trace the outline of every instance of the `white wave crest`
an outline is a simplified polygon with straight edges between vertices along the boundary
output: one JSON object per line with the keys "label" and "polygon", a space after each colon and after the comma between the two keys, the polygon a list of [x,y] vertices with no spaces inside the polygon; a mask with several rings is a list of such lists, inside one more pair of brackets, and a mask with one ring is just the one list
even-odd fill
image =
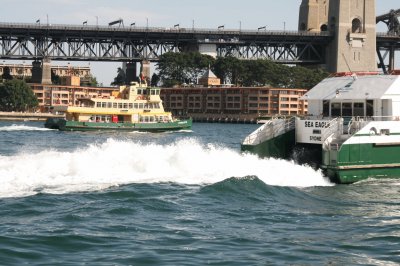
{"label": "white wave crest", "polygon": [[253,155],[244,155],[230,149],[218,147],[211,145],[205,146],[192,139],[186,139],[170,145],[146,144],[124,141],[117,141],[110,139],[103,144],[93,145],[73,152],[45,151],[35,154],[21,154],[13,156],[0,156],[0,197],[7,197],[31,195],[38,192],[55,193],[64,193],[78,191],[97,190],[129,183],[148,183],[171,182],[185,184],[212,184],[233,177],[241,177],[255,175],[268,185],[303,187],[333,185],[323,177],[321,173],[305,166],[300,166],[288,161],[272,159],[260,159]]}
{"label": "white wave crest", "polygon": [[0,131],[49,131],[54,129],[43,128],[41,127],[35,127],[23,125],[21,125],[14,124],[10,126],[6,126],[0,127]]}

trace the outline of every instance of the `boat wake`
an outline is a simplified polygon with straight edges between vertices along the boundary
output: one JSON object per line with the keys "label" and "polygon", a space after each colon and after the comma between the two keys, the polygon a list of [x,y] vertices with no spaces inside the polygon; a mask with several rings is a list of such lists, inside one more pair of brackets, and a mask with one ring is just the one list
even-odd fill
{"label": "boat wake", "polygon": [[18,125],[14,124],[10,126],[6,126],[0,127],[0,131],[50,131],[54,129],[43,128],[39,127],[35,127],[23,125]]}
{"label": "boat wake", "polygon": [[81,149],[71,152],[49,150],[34,154],[20,154],[12,156],[0,156],[0,197],[14,197],[32,195],[40,192],[45,193],[63,193],[99,190],[114,186],[136,183],[162,183],[169,182],[192,185],[204,185],[213,184],[232,177],[239,178],[250,176],[255,176],[268,185],[279,186],[305,187],[316,186],[332,186],[330,182],[326,180],[320,172],[314,170],[310,167],[297,165],[293,162],[273,159],[261,159],[253,155],[241,154],[228,148],[202,144],[192,139],[185,139],[169,145],[149,144],[127,141],[120,141],[109,139],[103,144],[93,144]]}

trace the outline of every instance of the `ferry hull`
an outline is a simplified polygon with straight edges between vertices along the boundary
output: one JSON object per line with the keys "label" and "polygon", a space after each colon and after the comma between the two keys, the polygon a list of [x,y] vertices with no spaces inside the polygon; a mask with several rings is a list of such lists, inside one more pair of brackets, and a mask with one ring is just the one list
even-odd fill
{"label": "ferry hull", "polygon": [[256,154],[261,157],[273,157],[278,158],[287,159],[291,156],[295,143],[295,130],[293,129],[283,134],[255,145],[247,145],[241,144],[241,151],[248,152]]}
{"label": "ferry hull", "polygon": [[47,120],[45,124],[45,128],[58,129],[64,131],[131,131],[156,132],[173,131],[185,129],[190,129],[192,125],[192,121],[191,119],[175,121],[171,122],[159,123],[109,123],[89,122],[85,122],[67,121],[63,119],[56,120]]}
{"label": "ferry hull", "polygon": [[344,184],[349,184],[361,181],[370,178],[374,178],[378,179],[383,178],[400,178],[400,164],[396,165],[376,165],[371,168],[367,168],[367,166],[360,168],[346,169],[332,168],[328,168],[326,171],[327,176],[333,181],[337,183]]}
{"label": "ferry hull", "polygon": [[329,152],[325,151],[323,153],[324,160],[329,163],[323,166],[321,167],[326,169],[326,173],[330,178],[336,182],[345,184],[357,182],[369,178],[400,178],[400,162],[399,158],[400,150],[400,145],[397,135],[389,137],[397,142],[389,142],[379,145],[375,143],[350,144],[346,144],[341,147],[336,156],[337,160],[336,164],[331,163],[325,159],[329,156]]}

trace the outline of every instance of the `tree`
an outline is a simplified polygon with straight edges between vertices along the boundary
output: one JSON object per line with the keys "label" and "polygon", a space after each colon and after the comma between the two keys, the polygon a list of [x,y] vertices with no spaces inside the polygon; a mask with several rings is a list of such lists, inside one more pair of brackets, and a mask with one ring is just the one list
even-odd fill
{"label": "tree", "polygon": [[38,101],[31,88],[27,85],[25,81],[21,80],[13,79],[14,80],[9,80],[0,85],[0,111],[25,111],[29,110],[38,106]]}
{"label": "tree", "polygon": [[159,61],[157,65],[157,69],[159,72],[159,76],[163,83],[163,86],[168,87],[184,83],[196,82],[199,77],[208,69],[208,67],[213,65],[215,60],[211,56],[203,55],[198,52],[180,53],[173,53],[169,52],[164,54],[160,56]]}
{"label": "tree", "polygon": [[2,77],[2,79],[7,80],[11,80],[14,78],[11,75],[11,71],[9,67],[7,65],[5,68],[4,66]]}
{"label": "tree", "polygon": [[82,81],[81,79],[81,85],[83,86],[98,87],[99,84],[98,83],[97,78],[91,75],[86,75]]}
{"label": "tree", "polygon": [[56,72],[52,70],[51,73],[51,78],[52,84],[60,85],[61,84],[61,80],[60,76],[55,73]]}
{"label": "tree", "polygon": [[160,78],[155,72],[152,76],[151,81],[151,86],[154,87],[158,86],[159,80],[160,82]]}
{"label": "tree", "polygon": [[117,71],[117,75],[114,79],[114,81],[110,84],[113,85],[124,85],[126,82],[126,75],[122,68],[118,67]]}

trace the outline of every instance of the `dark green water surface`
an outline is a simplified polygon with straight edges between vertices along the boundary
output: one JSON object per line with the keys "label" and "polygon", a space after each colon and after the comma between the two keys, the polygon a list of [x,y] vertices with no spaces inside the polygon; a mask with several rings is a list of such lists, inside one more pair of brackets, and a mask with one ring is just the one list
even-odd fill
{"label": "dark green water surface", "polygon": [[194,124],[192,131],[159,134],[103,132],[96,133],[62,132],[44,129],[41,122],[0,122],[0,265],[399,265],[400,258],[400,180],[369,180],[351,185],[333,185],[320,173],[308,167],[281,160],[263,159],[240,153],[240,143],[247,134],[256,129],[258,125],[222,124]]}

